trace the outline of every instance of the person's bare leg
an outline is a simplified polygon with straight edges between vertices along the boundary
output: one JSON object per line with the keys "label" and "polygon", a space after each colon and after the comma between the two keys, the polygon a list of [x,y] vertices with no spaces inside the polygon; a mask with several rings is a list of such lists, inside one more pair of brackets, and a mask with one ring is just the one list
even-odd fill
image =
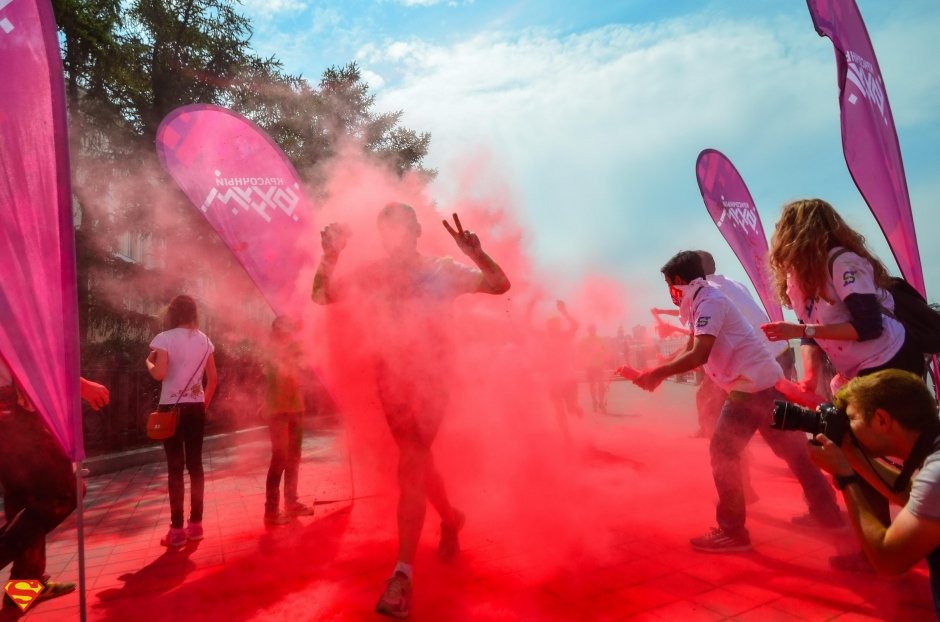
{"label": "person's bare leg", "polygon": [[399,488],[399,500],[397,513],[399,540],[399,562],[412,565],[415,557],[426,512],[427,496],[427,472],[430,455],[429,449],[413,441],[407,441],[399,444],[400,451],[398,472]]}
{"label": "person's bare leg", "polygon": [[447,495],[443,479],[434,461],[433,456],[429,450],[426,466],[426,474],[425,481],[427,498],[439,515],[444,523],[453,523],[456,519],[453,507]]}

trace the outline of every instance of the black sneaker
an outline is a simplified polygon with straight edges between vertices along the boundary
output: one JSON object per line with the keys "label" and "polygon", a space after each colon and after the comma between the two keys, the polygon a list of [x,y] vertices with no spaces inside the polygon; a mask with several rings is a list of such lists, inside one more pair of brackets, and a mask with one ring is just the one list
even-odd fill
{"label": "black sneaker", "polygon": [[375,612],[384,615],[395,618],[403,619],[408,617],[410,612],[410,607],[412,587],[411,581],[403,572],[397,572],[386,582],[386,587],[375,608]]}
{"label": "black sneaker", "polygon": [[732,534],[725,531],[720,528],[713,528],[705,536],[691,539],[690,543],[694,549],[702,552],[719,553],[744,552],[752,549],[749,537],[746,531],[739,534]]}
{"label": "black sneaker", "polygon": [[459,532],[464,526],[466,519],[465,514],[458,510],[454,510],[454,522],[449,524],[441,521],[441,535],[438,550],[438,556],[441,561],[447,563],[453,561],[460,551],[459,538],[458,539]]}

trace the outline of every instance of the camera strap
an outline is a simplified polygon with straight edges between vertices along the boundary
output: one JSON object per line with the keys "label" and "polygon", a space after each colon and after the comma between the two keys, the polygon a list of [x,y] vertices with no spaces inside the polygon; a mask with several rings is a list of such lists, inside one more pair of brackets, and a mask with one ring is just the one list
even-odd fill
{"label": "camera strap", "polygon": [[933,422],[929,428],[921,433],[914,445],[910,454],[892,487],[895,492],[905,491],[909,485],[914,472],[922,467],[924,462],[929,455],[940,449],[940,422]]}

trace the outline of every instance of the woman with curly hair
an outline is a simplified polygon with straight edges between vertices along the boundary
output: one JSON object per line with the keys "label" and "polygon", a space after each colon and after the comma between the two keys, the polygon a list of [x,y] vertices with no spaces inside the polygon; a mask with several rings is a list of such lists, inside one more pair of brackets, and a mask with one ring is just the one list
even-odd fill
{"label": "woman with curly hair", "polygon": [[906,337],[903,325],[893,317],[894,301],[888,290],[889,276],[884,266],[869,250],[862,235],[850,228],[831,205],[819,198],[794,201],[785,205],[772,237],[769,260],[778,298],[796,313],[800,323],[777,322],[764,325],[764,330],[770,340],[801,339],[804,364],[803,388],[814,392],[825,352],[838,374],[833,383],[835,389],[854,377],[889,368],[902,369],[922,376],[924,369],[924,356],[916,344]]}

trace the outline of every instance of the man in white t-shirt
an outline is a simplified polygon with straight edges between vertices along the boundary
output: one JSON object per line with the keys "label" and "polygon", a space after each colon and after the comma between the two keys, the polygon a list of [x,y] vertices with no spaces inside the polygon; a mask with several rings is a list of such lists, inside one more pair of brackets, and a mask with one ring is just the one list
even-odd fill
{"label": "man in white t-shirt", "polygon": [[[711,253],[697,249],[696,254],[700,257],[706,280],[729,298],[763,341],[765,346],[781,367],[785,377],[791,380],[795,380],[795,354],[786,341],[776,342],[769,340],[760,328],[770,321],[768,315],[743,284],[720,274],[716,274],[716,266],[714,258]],[[697,436],[710,438],[726,396],[724,392],[706,375],[696,392],[696,400],[699,413],[699,429]],[[654,309],[654,314],[680,315],[678,310]],[[689,317],[680,317],[681,324],[688,325]]]}
{"label": "man in white t-shirt", "polygon": [[758,429],[777,456],[783,458],[802,486],[812,515],[824,525],[838,524],[842,520],[831,489],[819,471],[810,463],[802,435],[770,429],[769,424],[775,400],[784,397],[773,387],[784,374],[760,338],[733,303],[715,287],[707,283],[700,258],[694,251],[683,251],[674,256],[661,270],[682,316],[689,318],[690,339],[685,352],[663,365],[643,371],[633,382],[638,386],[651,392],[668,377],[703,366],[706,374],[728,394],[710,444],[712,471],[719,498],[716,514],[718,526],[706,535],[689,541],[696,550],[719,553],[750,550],[751,544],[745,524],[746,510],[740,463],[742,451]]}

